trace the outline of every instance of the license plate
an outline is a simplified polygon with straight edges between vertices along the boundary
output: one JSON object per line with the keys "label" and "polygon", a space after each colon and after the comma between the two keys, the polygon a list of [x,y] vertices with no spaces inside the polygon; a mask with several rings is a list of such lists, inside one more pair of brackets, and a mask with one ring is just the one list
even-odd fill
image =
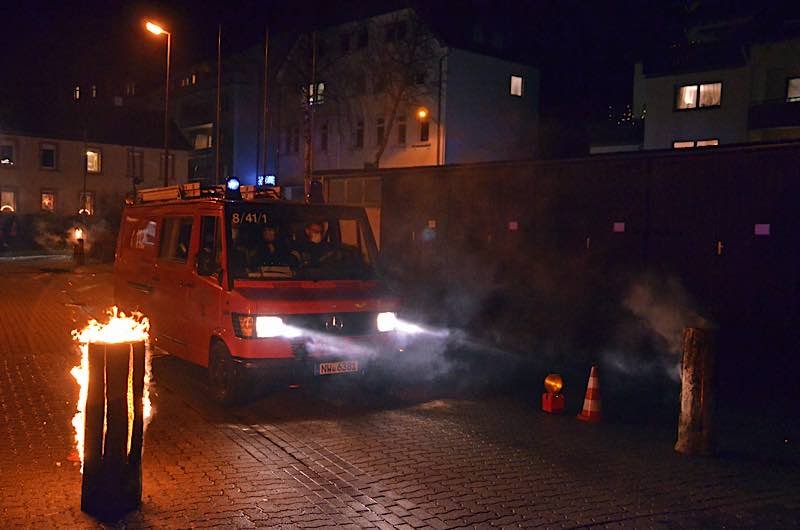
{"label": "license plate", "polygon": [[318,375],[327,375],[343,373],[356,372],[358,371],[358,365],[357,361],[338,361],[340,362],[319,363]]}

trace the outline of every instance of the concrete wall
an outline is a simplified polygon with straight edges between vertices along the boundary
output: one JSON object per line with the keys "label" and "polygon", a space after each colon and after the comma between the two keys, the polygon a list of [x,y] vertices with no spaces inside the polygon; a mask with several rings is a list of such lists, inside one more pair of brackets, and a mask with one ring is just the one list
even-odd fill
{"label": "concrete wall", "polygon": [[[41,191],[51,191],[56,194],[55,213],[59,215],[72,216],[78,213],[80,195],[83,189],[85,156],[85,148],[100,148],[102,155],[101,174],[86,174],[86,190],[95,194],[96,214],[101,215],[121,209],[123,194],[132,190],[132,182],[127,170],[128,150],[133,149],[143,152],[143,183],[139,184],[139,188],[163,186],[163,178],[160,172],[162,149],[126,146],[47,138],[11,135],[0,135],[0,143],[8,141],[15,145],[15,162],[13,166],[0,165],[0,189],[15,191],[17,206],[16,213],[25,215],[41,213]],[[42,169],[40,162],[40,149],[43,142],[57,145],[57,169]],[[170,151],[175,157],[175,172],[178,183],[186,182],[188,156],[187,151]]]}
{"label": "concrete wall", "polygon": [[[771,384],[757,398],[767,401],[782,394],[800,398],[796,383],[798,331],[795,323],[800,316],[800,215],[794,205],[800,190],[800,143],[782,145],[630,154],[548,162],[496,163],[382,171],[381,251],[383,264],[396,278],[405,298],[448,326],[502,338],[504,347],[538,357],[558,353],[566,360],[584,355],[593,359],[627,329],[634,338],[648,322],[634,315],[624,302],[635,287],[651,297],[645,304],[655,326],[662,317],[675,318],[678,345],[682,325],[696,311],[719,329],[718,381],[726,398],[750,400],[753,393],[745,392],[755,372]],[[631,366],[646,366],[645,344]],[[677,366],[680,354],[676,353],[670,362]]]}
{"label": "concrete wall", "polygon": [[[751,90],[750,71],[748,67],[737,68],[654,77],[639,78],[646,84],[646,113],[644,139],[644,149],[662,149],[673,148],[673,141],[690,140],[718,139],[721,145],[746,142],[748,138],[747,124]],[[691,84],[722,82],[721,107],[675,110],[676,91],[679,86]]]}

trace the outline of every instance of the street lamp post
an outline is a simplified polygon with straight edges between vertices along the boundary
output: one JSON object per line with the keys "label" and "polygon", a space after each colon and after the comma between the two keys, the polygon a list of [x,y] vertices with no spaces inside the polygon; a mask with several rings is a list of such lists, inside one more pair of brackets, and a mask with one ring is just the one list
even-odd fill
{"label": "street lamp post", "polygon": [[147,30],[156,35],[166,34],[167,38],[166,59],[165,93],[164,114],[164,160],[163,164],[164,178],[164,186],[169,186],[169,149],[168,145],[169,129],[169,121],[168,117],[169,101],[170,71],[171,45],[171,33],[167,31],[161,26],[147,20],[145,26]]}

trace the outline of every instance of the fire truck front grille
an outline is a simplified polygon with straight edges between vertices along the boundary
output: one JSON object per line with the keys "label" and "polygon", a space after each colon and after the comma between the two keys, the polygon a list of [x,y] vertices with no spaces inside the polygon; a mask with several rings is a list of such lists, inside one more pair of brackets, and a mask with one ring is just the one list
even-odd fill
{"label": "fire truck front grille", "polygon": [[292,315],[284,316],[284,321],[287,325],[313,332],[344,336],[361,336],[376,333],[376,313],[370,312],[352,312],[347,313],[308,314]]}

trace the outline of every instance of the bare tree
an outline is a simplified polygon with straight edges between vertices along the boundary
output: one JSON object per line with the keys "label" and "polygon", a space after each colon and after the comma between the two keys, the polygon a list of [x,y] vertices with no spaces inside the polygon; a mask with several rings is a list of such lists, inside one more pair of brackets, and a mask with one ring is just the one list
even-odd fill
{"label": "bare tree", "polygon": [[370,25],[371,40],[360,66],[370,79],[372,91],[372,110],[376,118],[383,118],[385,126],[384,134],[378,138],[373,158],[374,167],[379,167],[398,116],[408,107],[432,100],[440,80],[438,66],[443,50],[429,29],[411,9],[393,13],[390,17],[375,19]]}
{"label": "bare tree", "polygon": [[384,120],[384,135],[377,140],[371,162],[378,167],[385,152],[398,116],[408,107],[432,100],[439,85],[439,61],[442,57],[443,50],[429,29],[412,10],[408,9],[387,15],[375,17],[363,23],[355,23],[301,36],[297,41],[282,70],[280,83],[288,98],[285,110],[293,114],[302,109],[306,155],[306,172],[308,177],[313,169],[312,164],[315,115],[335,120],[339,137],[357,134],[358,123],[367,117]]}

